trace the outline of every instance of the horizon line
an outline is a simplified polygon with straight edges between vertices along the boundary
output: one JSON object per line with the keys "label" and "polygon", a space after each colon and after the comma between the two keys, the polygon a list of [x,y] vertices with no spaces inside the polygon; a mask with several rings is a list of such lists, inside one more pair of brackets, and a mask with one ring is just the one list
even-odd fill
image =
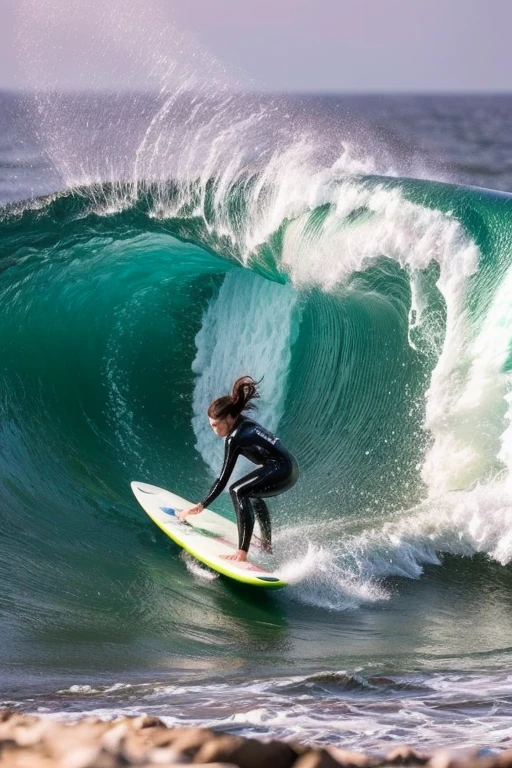
{"label": "horizon line", "polygon": [[[247,90],[234,88],[230,91],[223,90],[218,94],[213,93],[212,96],[229,94],[233,95],[266,97],[301,96],[376,96],[508,96],[512,95],[512,88],[508,90],[502,89],[445,89],[441,90],[429,89],[413,90],[409,89],[369,90],[343,89],[338,90],[326,89],[268,90]],[[103,88],[22,88],[0,85],[0,93],[4,94],[24,96],[47,95],[98,95],[131,95],[168,96],[172,91],[163,92],[157,89],[133,88],[126,88],[120,89],[107,87]],[[195,89],[190,89],[191,93]]]}

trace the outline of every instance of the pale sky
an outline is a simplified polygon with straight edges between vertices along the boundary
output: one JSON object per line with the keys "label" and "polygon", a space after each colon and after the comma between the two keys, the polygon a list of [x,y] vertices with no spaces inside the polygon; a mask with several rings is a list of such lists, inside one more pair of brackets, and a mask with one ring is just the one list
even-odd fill
{"label": "pale sky", "polygon": [[[163,32],[159,50],[177,34],[165,28],[168,21],[202,45],[231,74],[241,78],[256,90],[285,91],[378,92],[409,91],[512,91],[512,0],[129,0],[145,25],[145,37],[133,41],[133,50],[143,48],[152,22],[156,31]],[[130,55],[130,32],[120,9],[116,20],[111,14],[113,0],[81,0],[74,33],[66,33],[66,16],[74,0],[0,0],[0,88],[31,87],[40,71],[47,68],[56,85],[68,88],[87,86],[88,55],[95,65],[95,86],[122,88],[124,63]],[[103,13],[106,6],[111,17],[102,27],[101,57],[95,47],[95,13]],[[151,87],[148,71],[138,67],[136,77],[131,76],[130,87]],[[186,58],[194,59],[193,47],[183,43],[180,50],[180,67]],[[37,62],[26,65],[35,49],[39,49]],[[80,18],[86,8],[88,16],[85,22]],[[99,57],[103,70],[96,70]]]}

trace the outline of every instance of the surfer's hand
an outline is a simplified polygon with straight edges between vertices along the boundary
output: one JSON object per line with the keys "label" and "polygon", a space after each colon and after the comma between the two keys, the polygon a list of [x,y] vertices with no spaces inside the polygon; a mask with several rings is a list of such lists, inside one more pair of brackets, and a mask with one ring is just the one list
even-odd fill
{"label": "surfer's hand", "polygon": [[187,516],[192,515],[198,514],[202,512],[204,508],[202,504],[198,504],[186,510],[182,510],[178,515],[179,520],[185,520]]}

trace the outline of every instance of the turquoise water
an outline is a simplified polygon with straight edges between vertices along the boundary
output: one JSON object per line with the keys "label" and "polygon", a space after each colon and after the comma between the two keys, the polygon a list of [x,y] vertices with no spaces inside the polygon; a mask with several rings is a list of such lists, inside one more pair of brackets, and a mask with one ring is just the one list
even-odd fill
{"label": "turquoise water", "polygon": [[[4,171],[1,184],[12,191],[0,214],[0,510],[3,534],[0,540],[0,659],[3,699],[23,708],[61,713],[151,711],[177,722],[201,723],[245,733],[275,734],[377,749],[388,741],[507,744],[510,711],[512,511],[510,501],[510,388],[512,196],[503,193],[387,173],[364,173],[354,160],[334,163],[287,135],[285,145],[253,162],[227,163],[245,143],[229,144],[197,176],[198,149],[158,179],[151,174],[162,139],[148,133],[137,156],[137,179],[93,180],[89,168],[78,181],[76,168],[48,194],[22,200],[12,169]],[[276,563],[291,584],[282,594],[255,594],[201,569],[164,537],[138,507],[128,487],[132,478],[164,486],[195,502],[205,494],[221,464],[223,444],[208,428],[205,406],[243,372],[263,378],[259,420],[282,436],[302,466],[299,485],[272,503]],[[70,157],[47,145],[48,153],[28,175],[37,190],[51,178],[41,169],[49,156],[62,177]],[[214,508],[233,517],[226,493]]]}

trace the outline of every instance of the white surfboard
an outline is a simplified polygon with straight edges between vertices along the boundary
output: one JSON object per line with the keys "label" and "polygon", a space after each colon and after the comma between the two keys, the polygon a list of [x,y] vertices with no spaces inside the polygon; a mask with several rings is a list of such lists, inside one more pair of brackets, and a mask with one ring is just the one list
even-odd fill
{"label": "white surfboard", "polygon": [[190,516],[184,521],[180,521],[177,515],[181,510],[191,508],[192,503],[168,491],[152,485],[133,481],[130,486],[137,500],[148,515],[172,540],[200,561],[217,572],[242,583],[265,588],[281,588],[287,585],[277,573],[267,571],[254,562],[252,552],[250,561],[242,562],[225,560],[222,556],[235,553],[238,549],[238,532],[235,524],[207,508],[200,514]]}

